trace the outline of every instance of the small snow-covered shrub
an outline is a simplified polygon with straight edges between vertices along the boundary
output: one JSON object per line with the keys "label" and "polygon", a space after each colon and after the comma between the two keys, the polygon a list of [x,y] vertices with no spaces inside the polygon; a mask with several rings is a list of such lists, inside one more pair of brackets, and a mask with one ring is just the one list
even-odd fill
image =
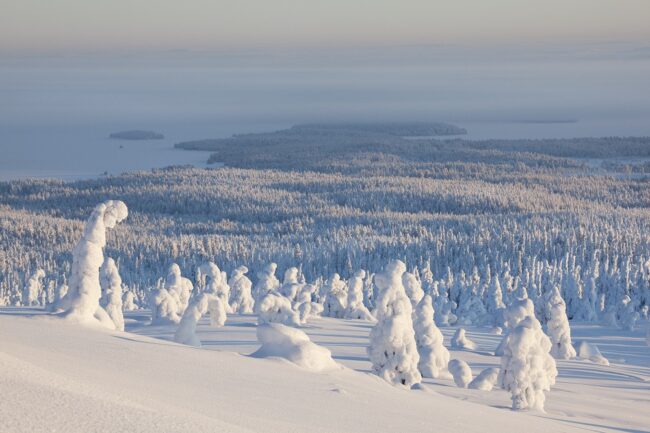
{"label": "small snow-covered shrub", "polygon": [[230,296],[230,307],[233,312],[244,314],[253,314],[254,302],[251,291],[252,283],[249,278],[245,275],[248,271],[247,266],[240,266],[235,269],[228,283],[231,289]]}
{"label": "small snow-covered shrub", "polygon": [[317,302],[313,302],[312,299],[319,288],[313,284],[306,284],[302,286],[300,291],[297,296],[297,299],[294,305],[294,310],[298,311],[300,323],[302,324],[306,323],[309,317],[315,317],[321,314],[323,310],[323,306]]}
{"label": "small snow-covered shrub", "polygon": [[485,369],[478,375],[468,384],[468,388],[473,389],[484,391],[491,391],[497,382],[499,374],[499,369],[495,367],[491,367]]}
{"label": "small snow-covered shrub", "polygon": [[628,331],[633,331],[636,323],[640,316],[636,310],[631,298],[626,294],[621,301],[619,305],[619,309],[618,313],[619,319],[619,326],[624,329]]}
{"label": "small snow-covered shrub", "polygon": [[258,316],[258,320],[259,324],[274,323],[280,323],[291,326],[300,326],[300,319],[298,313],[292,309],[291,301],[287,298],[276,293],[272,292],[266,295],[256,302],[256,308]]}
{"label": "small snow-covered shrub", "polygon": [[544,410],[545,394],[555,382],[557,371],[555,361],[550,354],[552,344],[550,340],[543,332],[539,321],[533,316],[528,316],[519,323],[506,338],[504,353],[501,359],[501,369],[499,375],[499,382],[503,388],[511,393],[513,410],[532,409]]}
{"label": "small snow-covered shrub", "polygon": [[227,305],[223,300],[223,298],[215,295],[211,294],[208,306],[208,310],[210,315],[210,323],[212,327],[223,327],[227,319],[227,313],[226,309]]}
{"label": "small snow-covered shrub", "polygon": [[363,303],[364,298],[363,291],[363,287],[365,275],[365,271],[359,270],[350,279],[348,285],[348,292],[347,305],[345,313],[345,317],[349,319],[358,319],[362,320],[373,321],[374,317]]}
{"label": "small snow-covered shrub", "polygon": [[571,335],[569,323],[566,313],[566,307],[557,285],[549,294],[547,301],[547,310],[550,316],[546,326],[552,343],[551,354],[555,359],[569,359],[576,357],[576,352],[571,343]]}
{"label": "small snow-covered shrub", "polygon": [[151,325],[155,325],[179,324],[180,319],[178,314],[179,308],[180,309],[178,297],[171,294],[164,288],[161,287],[153,290],[150,295],[149,302],[151,307],[152,317]]}
{"label": "small snow-covered shrub", "polygon": [[452,374],[454,381],[457,386],[465,389],[472,380],[472,373],[470,368],[468,364],[464,361],[457,359],[452,359],[448,365],[448,371]]}
{"label": "small snow-covered shrub", "polygon": [[418,365],[418,369],[423,377],[432,378],[436,378],[446,373],[448,363],[450,357],[449,352],[443,343],[444,338],[441,332],[437,327],[433,319],[434,315],[434,310],[432,304],[432,299],[430,295],[425,295],[417,305],[413,319],[417,348],[420,358]]}
{"label": "small snow-covered shrub", "polygon": [[341,368],[339,364],[332,359],[331,353],[327,348],[314,344],[303,331],[277,323],[268,323],[257,326],[257,337],[262,346],[251,355],[258,358],[275,357],[283,358],[307,370],[318,372]]}
{"label": "small snow-covered shrub", "polygon": [[464,328],[458,328],[451,340],[451,348],[470,350],[475,350],[477,346],[474,342],[470,340],[467,336]]}
{"label": "small snow-covered shrub", "polygon": [[128,209],[122,201],[109,200],[96,206],[86,224],[81,238],[73,251],[73,261],[65,311],[62,315],[67,319],[78,323],[99,325],[114,330],[114,323],[99,304],[101,293],[101,288],[99,280],[99,270],[104,260],[103,249],[106,243],[106,231],[125,219],[128,214]]}
{"label": "small snow-covered shrub", "polygon": [[232,313],[229,303],[230,292],[230,288],[227,281],[227,276],[225,272],[222,272],[216,264],[212,262],[204,262],[199,268],[200,274],[207,279],[207,283],[203,291],[220,298],[227,313]]}
{"label": "small snow-covered shrub", "polygon": [[577,356],[581,359],[586,359],[594,363],[602,365],[607,366],[609,365],[609,361],[604,357],[596,345],[583,341],[578,344]]}
{"label": "small snow-covered shrub", "polygon": [[368,352],[373,371],[390,383],[397,385],[399,384],[409,387],[421,381],[421,375],[418,369],[419,358],[412,319],[412,308],[410,299],[406,295],[402,281],[402,276],[406,269],[405,263],[395,259],[387,265],[384,272],[375,276],[375,283],[380,292],[376,300],[376,315],[377,323],[371,331]]}

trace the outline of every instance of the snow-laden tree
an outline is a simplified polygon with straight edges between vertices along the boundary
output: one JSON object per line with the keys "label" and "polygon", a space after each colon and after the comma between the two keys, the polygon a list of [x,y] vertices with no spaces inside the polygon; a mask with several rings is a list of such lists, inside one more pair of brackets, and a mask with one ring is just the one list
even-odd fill
{"label": "snow-laden tree", "polygon": [[208,293],[220,298],[223,305],[227,313],[231,313],[229,302],[230,293],[231,287],[228,285],[227,274],[221,271],[219,267],[213,262],[209,261],[203,263],[199,268],[200,273],[206,280],[206,284],[202,291]]}
{"label": "snow-laden tree", "polygon": [[255,305],[255,308],[258,315],[258,324],[275,323],[280,323],[291,326],[300,326],[300,318],[297,312],[292,307],[291,301],[287,298],[274,291],[264,296],[257,301]]}
{"label": "snow-laden tree", "polygon": [[409,387],[421,381],[421,376],[418,368],[419,358],[412,319],[412,308],[410,299],[406,295],[402,281],[402,276],[406,269],[405,264],[398,260],[393,260],[388,264],[383,272],[375,276],[375,283],[380,292],[377,298],[376,317],[377,323],[371,331],[368,352],[373,371],[390,383]]}
{"label": "snow-laden tree", "polygon": [[402,277],[403,284],[406,294],[411,301],[413,308],[419,303],[424,295],[424,292],[421,286],[420,282],[413,273],[405,272]]}
{"label": "snow-laden tree", "polygon": [[56,285],[54,292],[54,297],[51,303],[47,306],[47,310],[51,312],[58,312],[62,311],[62,304],[64,299],[65,299],[68,292],[69,288],[66,281],[65,276],[64,276],[62,281]]}
{"label": "snow-laden tree", "polygon": [[213,327],[220,327],[224,326],[227,319],[228,304],[224,302],[223,298],[217,295],[210,294],[210,298],[208,306],[208,309],[210,317],[210,325]]}
{"label": "snow-laden tree", "polygon": [[295,302],[297,296],[302,286],[298,280],[299,269],[295,267],[290,267],[285,271],[284,278],[283,282],[279,289],[279,293],[284,296],[288,298],[291,302]]}
{"label": "snow-laden tree", "polygon": [[138,305],[136,303],[135,298],[135,294],[131,291],[125,291],[122,297],[123,312],[124,311],[134,311],[138,309]]}
{"label": "snow-laden tree", "polygon": [[152,316],[151,324],[155,325],[179,324],[180,319],[178,312],[180,308],[178,296],[174,296],[175,294],[171,294],[168,290],[161,286],[151,291],[149,300],[149,304],[151,308]]}
{"label": "snow-laden tree", "polygon": [[256,302],[260,302],[261,298],[272,292],[277,290],[280,286],[279,281],[275,275],[277,267],[277,263],[268,263],[262,270],[257,273],[258,280],[253,289],[253,295]]}
{"label": "snow-laden tree", "polygon": [[502,388],[510,392],[512,400],[512,407],[514,410],[533,409],[544,411],[545,394],[555,382],[557,371],[555,361],[550,354],[552,344],[550,340],[544,333],[538,320],[532,314],[519,322],[507,337],[504,353],[501,359],[501,369],[499,375],[499,382]]}
{"label": "snow-laden tree", "polygon": [[109,200],[96,206],[86,223],[82,236],[73,251],[73,260],[68,294],[69,306],[63,314],[66,319],[78,323],[100,325],[114,330],[114,323],[100,305],[101,289],[99,278],[99,269],[104,260],[103,249],[106,243],[106,231],[125,219],[128,215],[128,209],[122,201]]}
{"label": "snow-laden tree", "polygon": [[363,293],[364,279],[366,275],[365,270],[357,270],[348,282],[347,304],[345,312],[345,318],[352,319],[357,319],[370,321],[374,321],[374,317],[370,312],[363,302],[364,297]]}
{"label": "snow-laden tree", "polygon": [[185,310],[178,327],[174,335],[173,340],[178,343],[199,347],[202,345],[196,334],[196,328],[198,323],[201,318],[207,311],[211,295],[206,293],[202,293],[195,297]]}
{"label": "snow-laden tree", "polygon": [[552,344],[551,351],[551,355],[557,359],[570,359],[576,357],[576,352],[571,341],[571,334],[569,322],[566,313],[566,305],[560,293],[559,287],[555,286],[552,290],[548,292],[546,299],[547,305],[546,310],[550,312],[550,318],[546,325],[549,336]]}
{"label": "snow-laden tree", "polygon": [[625,295],[620,302],[619,307],[618,313],[619,321],[619,326],[624,329],[628,331],[633,331],[636,323],[640,316],[638,312],[636,311],[635,306],[629,295]]}
{"label": "snow-laden tree", "polygon": [[451,347],[456,349],[473,350],[477,348],[476,344],[467,337],[465,329],[461,327],[457,329],[454,335],[451,340]]}
{"label": "snow-laden tree", "polygon": [[179,309],[178,314],[182,315],[189,302],[192,295],[193,285],[191,280],[182,276],[180,267],[175,262],[169,267],[165,282],[165,289],[173,296],[178,298]]}
{"label": "snow-laden tree", "polygon": [[465,388],[471,383],[473,377],[471,369],[468,364],[464,361],[457,359],[452,359],[448,364],[448,369],[453,377],[455,383],[458,387]]}
{"label": "snow-laden tree", "polygon": [[338,273],[334,273],[326,282],[322,289],[325,295],[323,306],[323,315],[330,317],[341,318],[345,317],[348,296],[345,281],[342,281]]}
{"label": "snow-laden tree", "polygon": [[298,312],[300,323],[305,324],[310,317],[314,317],[320,315],[323,310],[323,305],[313,301],[313,299],[318,290],[317,284],[306,284],[301,287],[300,293],[298,293],[296,302],[294,304],[294,310]]}
{"label": "snow-laden tree", "polygon": [[456,323],[462,325],[481,325],[494,322],[493,318],[488,314],[484,304],[480,297],[477,293],[472,293],[457,310],[456,314],[458,318]]}
{"label": "snow-laden tree", "polygon": [[535,317],[535,307],[533,303],[530,299],[522,299],[514,300],[503,312],[503,320],[505,331],[505,333],[495,352],[495,356],[503,356],[508,339],[509,333],[523,320],[528,317]]}
{"label": "snow-laden tree", "polygon": [[449,352],[444,345],[444,338],[441,332],[434,323],[434,311],[432,303],[432,299],[430,295],[425,295],[417,305],[413,318],[413,322],[417,348],[419,355],[418,369],[423,377],[432,378],[436,378],[445,375],[450,356]]}
{"label": "snow-laden tree", "polygon": [[251,289],[252,283],[246,275],[249,269],[245,266],[239,266],[234,271],[228,283],[231,289],[230,296],[230,307],[233,312],[244,314],[253,314],[254,302]]}
{"label": "snow-laden tree", "polygon": [[45,276],[45,272],[41,269],[37,269],[30,277],[27,282],[23,290],[22,300],[23,306],[33,306],[39,304],[39,298],[43,290],[43,285],[42,281]]}
{"label": "snow-laden tree", "polygon": [[116,329],[120,331],[124,331],[124,319],[122,311],[122,281],[117,266],[112,258],[106,257],[100,269],[100,284],[103,294],[99,304],[104,308],[114,324]]}

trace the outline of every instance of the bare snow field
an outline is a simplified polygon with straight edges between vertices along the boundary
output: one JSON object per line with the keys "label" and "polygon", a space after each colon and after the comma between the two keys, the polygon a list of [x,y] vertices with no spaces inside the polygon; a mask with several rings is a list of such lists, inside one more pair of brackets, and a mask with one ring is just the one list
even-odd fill
{"label": "bare snow field", "polygon": [[[195,348],[170,342],[175,326],[145,326],[150,316],[145,310],[126,314],[127,332],[112,332],[73,326],[55,317],[43,316],[40,309],[2,308],[0,316],[0,387],[4,392],[0,410],[3,432],[101,431],[158,432],[249,432],[254,431],[277,432],[416,432],[427,431],[450,432],[577,432],[645,432],[650,424],[650,348],[645,345],[641,331],[626,332],[594,325],[573,324],[574,339],[595,343],[612,364],[604,367],[585,360],[558,361],[559,377],[547,400],[546,412],[511,412],[508,394],[502,390],[485,391],[456,388],[450,379],[425,379],[421,389],[410,391],[393,387],[371,373],[366,351],[371,322],[318,317],[303,328],[314,342],[331,350],[334,359],[346,368],[318,373],[307,371],[282,359],[259,359],[248,356],[257,349],[255,315],[231,315],[223,328],[211,328],[204,318],[197,330],[204,347]],[[467,335],[479,345],[475,351],[451,351],[451,356],[469,362],[474,374],[486,367],[498,365],[500,359],[492,354],[500,338],[484,328],[471,327]],[[442,328],[447,346],[455,328]]]}

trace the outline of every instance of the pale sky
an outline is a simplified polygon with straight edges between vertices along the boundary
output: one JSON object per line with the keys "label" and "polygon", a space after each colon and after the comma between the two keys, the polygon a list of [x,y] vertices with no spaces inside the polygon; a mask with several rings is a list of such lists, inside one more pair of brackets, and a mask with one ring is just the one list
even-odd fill
{"label": "pale sky", "polygon": [[251,47],[324,47],[375,46],[399,44],[569,42],[650,41],[650,0],[319,0],[0,0],[0,51],[33,52],[91,50],[174,49],[233,49]]}

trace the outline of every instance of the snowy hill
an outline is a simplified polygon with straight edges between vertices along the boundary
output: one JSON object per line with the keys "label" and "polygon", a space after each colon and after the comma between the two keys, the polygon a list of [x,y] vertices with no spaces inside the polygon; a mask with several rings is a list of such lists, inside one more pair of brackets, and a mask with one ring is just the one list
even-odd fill
{"label": "snowy hill", "polygon": [[[369,365],[365,353],[369,324],[358,321],[319,318],[305,330],[315,342],[332,350],[335,359],[348,368],[324,373],[308,372],[284,360],[252,358],[244,355],[256,350],[254,316],[232,315],[224,328],[215,329],[202,322],[198,331],[205,348],[198,349],[163,341],[171,336],[175,328],[142,326],[148,315],[138,311],[127,316],[127,326],[138,334],[93,330],[64,323],[60,319],[46,316],[18,317],[38,310],[4,309],[0,315],[0,382],[4,398],[0,409],[3,431],[43,431],[217,432],[374,432],[389,431],[412,432],[508,432],[645,431],[650,384],[649,349],[643,345],[640,332],[631,336],[605,330],[601,337],[593,336],[594,327],[577,328],[577,338],[611,341],[604,355],[618,354],[630,363],[607,368],[583,361],[559,362],[560,377],[548,400],[547,414],[512,412],[505,391],[484,392],[455,388],[450,380],[427,380],[422,390],[409,391],[393,387],[367,371]],[[462,357],[479,369],[499,359],[486,353],[498,342],[498,336],[471,332],[480,349],[474,353],[452,351],[452,357]],[[445,328],[446,340],[453,330]]]}

